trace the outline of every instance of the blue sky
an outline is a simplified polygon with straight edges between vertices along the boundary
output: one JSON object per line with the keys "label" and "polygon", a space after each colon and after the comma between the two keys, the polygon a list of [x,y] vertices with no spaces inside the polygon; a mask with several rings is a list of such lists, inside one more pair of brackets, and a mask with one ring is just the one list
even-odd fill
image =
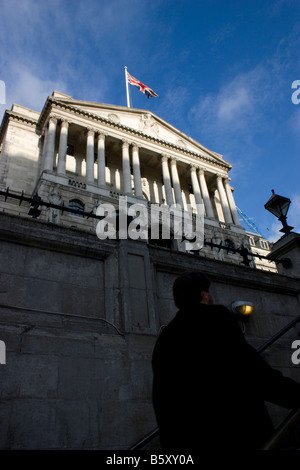
{"label": "blue sky", "polygon": [[135,87],[130,87],[134,108],[148,109],[208,148],[222,154],[227,161],[233,165],[230,175],[237,206],[254,222],[264,236],[271,240],[279,238],[280,223],[264,209],[264,205],[271,195],[271,190],[290,198],[292,202],[287,221],[300,233],[300,139],[300,105],[292,103],[292,83],[300,78],[300,0],[110,0],[0,0],[0,79],[6,84],[6,104],[0,104],[0,116],[15,103],[40,111],[47,97],[54,90],[62,91],[77,99],[126,106],[124,67],[134,76],[153,89],[160,97],[148,99]]}

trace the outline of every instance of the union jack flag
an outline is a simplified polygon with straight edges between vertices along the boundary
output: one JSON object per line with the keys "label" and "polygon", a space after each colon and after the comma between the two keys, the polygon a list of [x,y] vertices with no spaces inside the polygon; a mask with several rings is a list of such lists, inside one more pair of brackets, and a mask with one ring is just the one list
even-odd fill
{"label": "union jack flag", "polygon": [[158,96],[152,89],[148,87],[138,80],[131,75],[127,72],[127,75],[129,84],[139,87],[141,92],[145,94],[149,100],[150,97],[158,97]]}

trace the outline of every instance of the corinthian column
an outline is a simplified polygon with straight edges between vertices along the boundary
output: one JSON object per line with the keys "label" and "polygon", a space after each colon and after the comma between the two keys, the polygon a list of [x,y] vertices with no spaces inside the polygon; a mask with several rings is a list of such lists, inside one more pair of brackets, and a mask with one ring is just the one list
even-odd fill
{"label": "corinthian column", "polygon": [[67,149],[68,131],[69,123],[65,120],[61,122],[60,138],[59,142],[58,163],[57,172],[60,174],[65,174],[66,172],[66,161]]}
{"label": "corinthian column", "polygon": [[213,211],[209,194],[205,178],[204,170],[200,169],[198,175],[199,173],[199,178],[201,191],[203,198],[205,208],[206,216],[212,218],[214,217]]}
{"label": "corinthian column", "polygon": [[124,140],[122,146],[122,161],[123,177],[123,181],[124,191],[123,189],[124,194],[130,195],[132,194],[131,185],[131,173],[130,169],[129,150],[129,144],[128,142]]}
{"label": "corinthian column", "polygon": [[227,198],[223,184],[221,175],[220,177],[219,175],[217,178],[217,185],[220,197],[222,208],[226,224],[227,223],[232,223],[232,220],[230,212]]}
{"label": "corinthian column", "polygon": [[86,182],[89,183],[94,183],[94,130],[90,129],[88,129],[87,134],[87,138],[86,159]]}
{"label": "corinthian column", "polygon": [[172,180],[175,193],[176,203],[176,204],[180,205],[181,208],[183,208],[183,202],[182,197],[181,190],[178,173],[177,168],[177,164],[175,159],[173,158],[171,158],[171,168]]}
{"label": "corinthian column", "polygon": [[173,205],[174,201],[173,200],[173,196],[171,183],[169,170],[168,163],[168,158],[166,155],[162,155],[162,168],[163,180],[165,189],[166,197],[166,202],[169,206]]}
{"label": "corinthian column", "polygon": [[105,177],[105,135],[103,134],[99,134],[98,137],[98,151],[97,155],[98,163],[98,186],[105,186],[106,182]]}
{"label": "corinthian column", "polygon": [[234,199],[230,185],[229,180],[229,178],[225,178],[224,183],[225,188],[228,200],[231,213],[233,221],[235,225],[240,225],[240,222]]}
{"label": "corinthian column", "polygon": [[203,204],[199,185],[196,171],[196,167],[193,165],[191,165],[191,178],[194,196],[195,196],[196,204]]}
{"label": "corinthian column", "polygon": [[54,160],[55,144],[56,132],[57,118],[53,117],[50,117],[49,120],[48,128],[46,136],[46,147],[44,165],[44,170],[53,170]]}
{"label": "corinthian column", "polygon": [[133,172],[134,178],[134,182],[135,196],[140,197],[142,197],[142,189],[141,176],[140,165],[139,154],[139,150],[138,146],[134,144],[133,146],[132,153]]}

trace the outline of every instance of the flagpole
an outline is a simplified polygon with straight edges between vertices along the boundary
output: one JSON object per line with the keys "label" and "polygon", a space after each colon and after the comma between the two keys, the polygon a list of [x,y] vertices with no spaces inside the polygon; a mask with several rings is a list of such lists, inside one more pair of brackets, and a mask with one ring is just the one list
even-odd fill
{"label": "flagpole", "polygon": [[127,70],[127,66],[124,67],[125,71],[125,75],[126,87],[127,103],[127,107],[130,108],[129,90],[128,81]]}

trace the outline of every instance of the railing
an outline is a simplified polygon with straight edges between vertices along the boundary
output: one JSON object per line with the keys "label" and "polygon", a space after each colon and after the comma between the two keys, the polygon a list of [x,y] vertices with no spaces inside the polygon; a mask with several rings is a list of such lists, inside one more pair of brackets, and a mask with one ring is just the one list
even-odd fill
{"label": "railing", "polygon": [[[41,213],[42,207],[51,208],[60,210],[62,214],[65,212],[69,212],[73,214],[88,218],[92,218],[100,220],[104,218],[104,216],[99,216],[92,211],[90,212],[86,212],[80,209],[73,209],[69,207],[65,207],[64,204],[59,205],[49,202],[43,201],[41,197],[36,193],[31,197],[25,196],[23,191],[19,194],[12,193],[7,186],[6,191],[0,190],[0,196],[5,197],[5,203],[8,198],[18,200],[20,205],[25,202],[30,204],[30,208],[28,213],[32,218],[37,219]],[[287,258],[278,259],[273,257],[272,260],[267,256],[261,255],[248,250],[244,245],[238,248],[231,247],[221,244],[223,242],[217,243],[204,239],[203,245],[212,248],[210,249],[216,248],[220,251],[221,250],[241,255],[242,259],[241,263],[248,267],[251,262],[251,258],[258,258],[276,262],[277,264],[281,263],[285,268],[289,268],[291,265],[291,260]],[[71,179],[69,179],[69,184],[73,184]],[[111,191],[111,197],[115,193]]]}
{"label": "railing", "polygon": [[271,437],[264,445],[260,450],[275,450],[282,441],[296,425],[300,420],[300,409],[296,410],[290,411],[290,413],[278,427],[274,433]]}
{"label": "railing", "polygon": [[[261,450],[271,450],[275,449],[286,436],[294,427],[300,420],[300,409],[291,411],[285,420],[280,424],[271,437],[265,444]],[[269,347],[300,321],[300,315],[299,315],[273,336],[261,346],[256,350],[259,354]],[[159,428],[157,427],[150,432],[134,444],[127,450],[139,450],[146,446],[150,442],[155,438],[159,436]]]}

